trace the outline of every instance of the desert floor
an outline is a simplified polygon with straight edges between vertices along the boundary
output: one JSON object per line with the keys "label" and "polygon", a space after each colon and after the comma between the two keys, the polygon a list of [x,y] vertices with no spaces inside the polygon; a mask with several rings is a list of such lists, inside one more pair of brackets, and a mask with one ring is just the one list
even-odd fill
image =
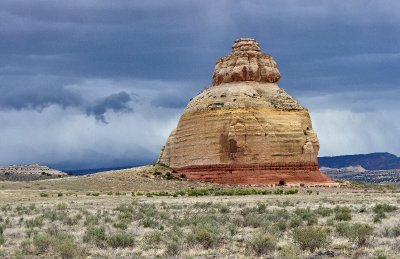
{"label": "desert floor", "polygon": [[400,188],[391,186],[380,186],[356,184],[334,188],[302,187],[224,186],[193,182],[169,176],[168,170],[156,166],[102,173],[96,175],[27,182],[0,182],[0,258],[194,258],[397,258],[400,251]]}

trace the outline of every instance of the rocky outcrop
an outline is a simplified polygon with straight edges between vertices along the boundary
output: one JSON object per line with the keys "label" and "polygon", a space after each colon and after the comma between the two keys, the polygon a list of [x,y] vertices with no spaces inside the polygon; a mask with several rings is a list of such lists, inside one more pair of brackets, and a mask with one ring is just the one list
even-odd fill
{"label": "rocky outcrop", "polygon": [[319,142],[313,129],[308,111],[277,85],[280,75],[275,62],[272,57],[261,52],[258,43],[253,39],[246,39],[235,40],[231,54],[217,61],[213,77],[213,84],[191,100],[183,112],[177,127],[171,134],[159,157],[159,162],[168,165],[176,171],[185,174],[188,178],[223,183],[248,184],[306,184],[329,185],[334,183],[318,170],[317,156],[319,148]]}
{"label": "rocky outcrop", "polygon": [[258,44],[254,39],[246,38],[242,38],[235,41],[230,55],[224,57],[218,60],[216,64],[213,76],[213,85],[219,85],[225,83],[245,81],[250,81],[272,83],[278,82],[280,78],[280,74],[277,68],[277,65],[273,58],[269,55],[262,53]]}

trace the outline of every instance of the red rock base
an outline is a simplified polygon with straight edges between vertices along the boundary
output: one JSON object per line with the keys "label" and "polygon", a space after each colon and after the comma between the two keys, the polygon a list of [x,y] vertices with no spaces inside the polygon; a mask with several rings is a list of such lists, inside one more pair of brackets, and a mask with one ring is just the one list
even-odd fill
{"label": "red rock base", "polygon": [[240,184],[263,185],[298,185],[300,184],[318,186],[334,186],[339,185],[318,170],[318,164],[286,163],[273,163],[269,164],[255,164],[251,165],[227,164],[193,166],[191,166],[173,169],[179,173],[183,174],[189,179],[206,181],[224,184]]}

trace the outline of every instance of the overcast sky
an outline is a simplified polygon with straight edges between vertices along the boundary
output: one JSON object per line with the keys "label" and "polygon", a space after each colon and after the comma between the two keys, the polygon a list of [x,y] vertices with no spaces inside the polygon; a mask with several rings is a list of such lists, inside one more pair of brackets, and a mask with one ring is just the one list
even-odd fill
{"label": "overcast sky", "polygon": [[271,54],[277,62],[282,78],[278,84],[309,109],[321,146],[320,155],[335,155],[385,151],[400,155],[400,25],[400,0],[306,1],[231,1],[201,1],[171,0],[167,1],[83,0],[56,1],[52,0],[0,0],[0,164],[15,164],[36,163],[56,165],[63,168],[86,168],[141,164],[155,161],[170,132],[176,125],[179,117],[187,102],[211,82],[211,77],[217,58],[229,54],[233,41],[240,37],[256,38],[264,52]]}

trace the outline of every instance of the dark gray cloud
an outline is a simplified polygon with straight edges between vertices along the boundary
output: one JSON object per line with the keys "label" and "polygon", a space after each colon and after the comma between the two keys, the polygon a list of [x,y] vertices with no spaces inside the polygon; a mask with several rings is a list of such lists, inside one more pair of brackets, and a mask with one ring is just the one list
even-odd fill
{"label": "dark gray cloud", "polygon": [[0,110],[6,110],[17,109],[15,110],[30,109],[40,111],[52,105],[58,105],[63,108],[80,106],[83,102],[82,98],[77,94],[62,87],[53,87],[49,86],[41,87],[30,87],[26,87],[4,88],[0,97]]}
{"label": "dark gray cloud", "polygon": [[107,111],[112,111],[115,113],[132,113],[134,108],[129,107],[128,104],[132,100],[131,96],[127,93],[123,91],[123,92],[112,94],[106,97],[96,100],[93,105],[89,106],[86,111],[88,116],[93,115],[97,120],[107,124],[108,123],[106,119],[105,115]]}
{"label": "dark gray cloud", "polygon": [[[210,2],[175,0],[165,2],[154,0],[145,1],[105,0],[92,1],[2,0],[0,6],[0,135],[21,144],[0,142],[0,164],[12,161],[32,161],[34,152],[24,152],[39,146],[48,147],[57,146],[49,154],[81,160],[73,156],[79,148],[98,151],[97,142],[89,142],[90,138],[109,139],[101,152],[108,156],[112,148],[119,148],[117,154],[122,156],[126,150],[140,142],[142,147],[151,144],[147,159],[141,157],[136,161],[153,159],[150,154],[157,153],[187,101],[209,84],[216,59],[229,53],[233,40],[239,37],[255,37],[263,50],[275,58],[282,76],[279,84],[314,112],[322,135],[325,139],[332,128],[336,129],[353,120],[353,116],[360,116],[369,128],[357,144],[366,152],[373,151],[377,143],[386,143],[387,149],[400,155],[400,149],[394,147],[388,137],[363,145],[359,144],[370,141],[369,134],[392,136],[397,126],[391,126],[389,118],[380,116],[379,110],[398,115],[397,101],[400,97],[398,89],[400,82],[400,2],[395,0],[381,1],[338,1],[322,0],[300,1],[228,0],[219,0]],[[320,141],[324,143],[323,153],[327,155],[340,152],[339,141]],[[116,125],[128,127],[135,135],[130,142],[121,141]],[[39,130],[28,139],[22,138],[23,129],[34,123]],[[69,130],[71,135],[61,137],[55,133],[74,123],[81,126]],[[92,134],[82,136],[81,125],[88,125]],[[340,124],[330,128],[325,117]],[[382,123],[386,128],[379,132],[375,122]],[[139,155],[140,151],[132,151],[129,156]],[[40,138],[44,132],[52,138]],[[343,143],[355,136],[343,137]],[[92,117],[109,124],[97,123]],[[348,153],[354,149],[346,145]],[[142,127],[135,125],[139,119]],[[139,95],[136,100],[131,93]],[[150,131],[153,137],[145,136]],[[141,132],[144,126],[148,132]]]}

